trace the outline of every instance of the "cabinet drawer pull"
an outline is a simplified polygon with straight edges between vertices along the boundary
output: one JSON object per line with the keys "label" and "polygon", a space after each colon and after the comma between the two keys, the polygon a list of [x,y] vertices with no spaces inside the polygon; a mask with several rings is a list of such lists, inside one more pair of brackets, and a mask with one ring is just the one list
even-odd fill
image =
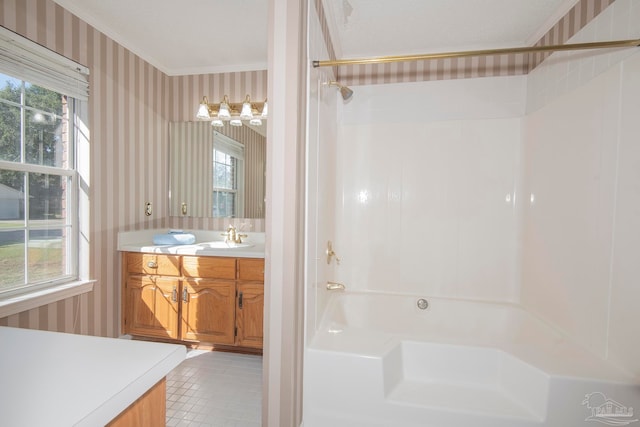
{"label": "cabinet drawer pull", "polygon": [[177,302],[177,288],[178,287],[174,286],[172,292],[172,300],[173,302]]}
{"label": "cabinet drawer pull", "polygon": [[239,292],[238,299],[238,305],[241,310],[243,307],[243,292]]}
{"label": "cabinet drawer pull", "polygon": [[183,302],[187,303],[188,301],[188,292],[186,288],[184,288],[182,294],[182,298]]}
{"label": "cabinet drawer pull", "polygon": [[158,266],[156,262],[156,261],[151,260],[153,261],[148,261],[147,266],[149,268],[157,268]]}

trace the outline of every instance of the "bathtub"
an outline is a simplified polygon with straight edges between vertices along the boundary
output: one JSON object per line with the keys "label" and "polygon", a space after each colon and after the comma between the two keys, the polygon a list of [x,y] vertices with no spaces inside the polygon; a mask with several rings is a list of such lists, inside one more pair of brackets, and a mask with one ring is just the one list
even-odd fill
{"label": "bathtub", "polygon": [[540,426],[566,427],[594,425],[625,425],[637,421],[632,408],[640,408],[640,381],[575,344],[553,328],[516,305],[427,297],[428,307],[420,310],[416,303],[420,297],[371,293],[339,292],[332,295],[317,332],[307,346],[304,365],[304,427],[410,426],[435,427],[517,427]]}

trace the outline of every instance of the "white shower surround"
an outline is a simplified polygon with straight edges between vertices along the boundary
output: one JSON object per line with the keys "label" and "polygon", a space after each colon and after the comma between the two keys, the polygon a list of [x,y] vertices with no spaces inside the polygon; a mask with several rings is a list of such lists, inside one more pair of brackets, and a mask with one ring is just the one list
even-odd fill
{"label": "white shower surround", "polygon": [[[637,185],[640,166],[640,54],[633,50],[568,54],[561,61],[552,58],[527,76],[505,77],[353,87],[355,94],[350,103],[337,102],[337,131],[326,103],[336,98],[318,90],[310,99],[319,105],[309,119],[314,150],[308,154],[316,187],[323,196],[315,207],[317,230],[309,230],[312,261],[307,291],[307,348],[305,352],[304,425],[384,425],[384,413],[409,425],[465,426],[481,422],[482,416],[470,424],[469,411],[424,403],[393,406],[394,391],[405,379],[428,378],[428,366],[407,363],[416,369],[403,369],[406,353],[418,355],[416,360],[440,354],[460,361],[474,354],[490,366],[498,351],[515,358],[549,376],[546,414],[559,414],[555,424],[544,424],[547,418],[527,421],[521,425],[582,426],[589,411],[574,399],[598,390],[628,406],[639,407],[640,345],[636,339],[640,323],[637,249],[640,245],[640,192]],[[569,375],[513,350],[509,338],[536,352],[537,334],[504,335],[505,328],[519,315],[545,325],[547,338],[555,336],[572,348],[573,354],[556,355],[548,362],[577,366],[590,360],[623,373],[617,386],[588,369]],[[640,1],[618,0],[569,42],[640,37]],[[439,324],[445,331],[458,328],[453,341],[427,333],[429,325],[417,321],[408,310],[391,309],[393,299],[404,296],[470,304],[469,310],[450,310]],[[348,292],[376,293],[376,304],[355,304],[341,320],[324,286],[327,280],[345,282]],[[478,342],[474,325],[483,325],[503,338]],[[322,255],[329,238],[342,263],[327,265]],[[335,200],[326,201],[328,176],[337,183]],[[369,352],[386,336],[386,352]],[[445,371],[455,376],[457,370],[444,362]],[[508,307],[510,314],[500,318],[501,307]]]}
{"label": "white shower surround", "polygon": [[[538,75],[360,87],[353,101],[340,109],[336,162],[337,191],[334,248],[343,261],[327,279],[345,283],[349,290],[386,292],[516,303],[553,324],[585,348],[640,375],[640,346],[628,336],[637,336],[640,314],[632,302],[640,300],[640,266],[634,257],[640,244],[640,193],[636,185],[640,168],[640,120],[640,53],[635,53],[535,111],[525,113],[526,85]],[[398,105],[419,107],[428,112],[431,104],[442,105],[439,115],[405,119],[393,109]]]}
{"label": "white shower surround", "polygon": [[358,86],[352,102],[339,107],[337,155],[336,252],[343,257],[343,264],[336,269],[337,278],[353,290],[369,290],[512,302],[518,301],[518,215],[516,204],[520,153],[522,144],[522,118],[525,112],[526,76],[370,86]]}

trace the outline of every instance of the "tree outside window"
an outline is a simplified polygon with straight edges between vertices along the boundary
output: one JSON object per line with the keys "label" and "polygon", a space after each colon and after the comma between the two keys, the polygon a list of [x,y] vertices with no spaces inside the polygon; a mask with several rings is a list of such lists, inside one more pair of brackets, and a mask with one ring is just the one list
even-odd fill
{"label": "tree outside window", "polygon": [[0,73],[0,267],[4,273],[0,278],[0,292],[42,282],[53,281],[73,275],[73,262],[69,258],[69,249],[72,221],[68,214],[69,196],[74,176],[72,160],[73,144],[69,118],[73,100],[64,95]]}

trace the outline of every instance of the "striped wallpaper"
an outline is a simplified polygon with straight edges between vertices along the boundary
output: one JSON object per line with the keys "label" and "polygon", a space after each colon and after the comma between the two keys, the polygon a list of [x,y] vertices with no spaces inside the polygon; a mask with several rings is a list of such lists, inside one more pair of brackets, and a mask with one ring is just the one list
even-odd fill
{"label": "striped wallpaper", "polygon": [[[563,44],[585,26],[594,18],[616,0],[581,0],[542,37],[539,41],[535,43],[535,46],[543,46],[559,44]],[[541,53],[529,54],[528,61],[529,66],[528,71],[532,70],[551,54],[551,52]]]}
{"label": "striped wallpaper", "polygon": [[169,77],[172,105],[169,111],[169,120],[174,122],[183,121],[193,121],[199,105],[203,96],[207,96],[211,103],[219,102],[225,94],[229,96],[230,102],[242,102],[248,93],[253,101],[264,101],[267,97],[267,70],[255,71],[182,76]]}
{"label": "striped wallpaper", "polygon": [[[266,137],[245,126],[237,127],[226,125],[220,132],[239,142],[243,143],[245,147],[245,190],[244,217],[253,219],[264,218],[265,214],[265,189],[266,155]],[[243,221],[250,223],[252,220],[247,219]],[[257,231],[252,226],[251,231]]]}
{"label": "striped wallpaper", "polygon": [[[212,126],[207,121],[170,123],[171,183],[171,212],[173,216],[183,217],[181,209],[183,202],[187,205],[186,217],[203,217],[211,215],[213,183],[212,162],[212,148],[214,144],[214,135]],[[266,138],[247,126],[235,127],[226,123],[224,127],[215,129],[219,132],[244,145],[244,217],[249,218],[264,218]]]}
{"label": "striped wallpaper", "polygon": [[[349,85],[379,84],[469,78],[497,76],[506,76],[527,74],[551,53],[539,53],[537,54],[515,54],[405,62],[390,64],[351,65],[338,67],[337,73],[338,79],[342,84]],[[615,0],[581,0],[534,45],[538,46],[563,43],[576,33]],[[331,39],[326,25],[322,25],[322,29],[325,34],[325,41],[330,43]],[[322,8],[321,0],[316,0],[316,7]],[[319,10],[319,16],[325,16]],[[328,50],[333,53],[333,46]]]}
{"label": "striped wallpaper", "polygon": [[[172,103],[169,120],[173,122],[193,121],[199,104],[203,96],[207,96],[210,102],[217,102],[226,94],[232,102],[242,102],[248,93],[253,101],[264,101],[267,96],[267,70],[255,71],[201,75],[179,76],[169,77]],[[230,223],[247,231],[265,232],[265,223],[263,218],[238,218],[231,220],[223,218],[201,217],[177,217],[171,216],[168,226],[172,228],[191,229],[225,229]],[[249,177],[255,188],[264,188],[264,175],[260,177]],[[224,132],[233,139],[245,138],[245,136]],[[236,132],[248,132],[249,128],[243,127],[237,128]]]}
{"label": "striped wallpaper", "polygon": [[[186,221],[169,217],[168,133],[169,122],[192,120],[202,94],[214,99],[224,92],[234,100],[242,100],[248,92],[255,100],[265,100],[267,91],[267,71],[193,76],[167,76],[146,62],[50,0],[0,0],[0,25],[18,33],[90,68],[90,99],[88,107],[91,152],[89,160],[90,180],[83,184],[88,188],[90,203],[88,235],[84,236],[89,242],[89,277],[97,280],[94,292],[0,319],[0,325],[105,336],[117,336],[119,332],[120,275],[117,251],[117,232],[141,229],[173,227],[223,229],[228,221],[211,218],[191,218]],[[254,231],[264,231],[264,220],[234,219],[235,224],[249,223],[244,227]],[[152,202],[153,214],[149,218],[144,215],[145,202]]]}
{"label": "striped wallpaper", "polygon": [[[89,276],[97,281],[93,292],[0,319],[0,325],[4,325],[105,336],[117,336],[118,330],[120,288],[119,261],[116,250],[117,231],[163,227],[167,227],[168,149],[168,119],[170,108],[170,78],[50,0],[3,0],[0,4],[0,25],[20,34],[89,67],[90,71],[90,98],[88,107],[90,156],[89,161],[90,179],[82,184],[89,191],[90,211],[85,219],[89,222],[88,235],[83,236],[89,243]],[[153,216],[144,216],[144,202],[153,203]]]}
{"label": "striped wallpaper", "polygon": [[182,204],[186,204],[186,216],[206,216],[210,214],[213,201],[213,132],[210,124],[203,122],[171,122],[169,126],[170,152],[170,182],[171,187],[170,214],[181,216]]}

